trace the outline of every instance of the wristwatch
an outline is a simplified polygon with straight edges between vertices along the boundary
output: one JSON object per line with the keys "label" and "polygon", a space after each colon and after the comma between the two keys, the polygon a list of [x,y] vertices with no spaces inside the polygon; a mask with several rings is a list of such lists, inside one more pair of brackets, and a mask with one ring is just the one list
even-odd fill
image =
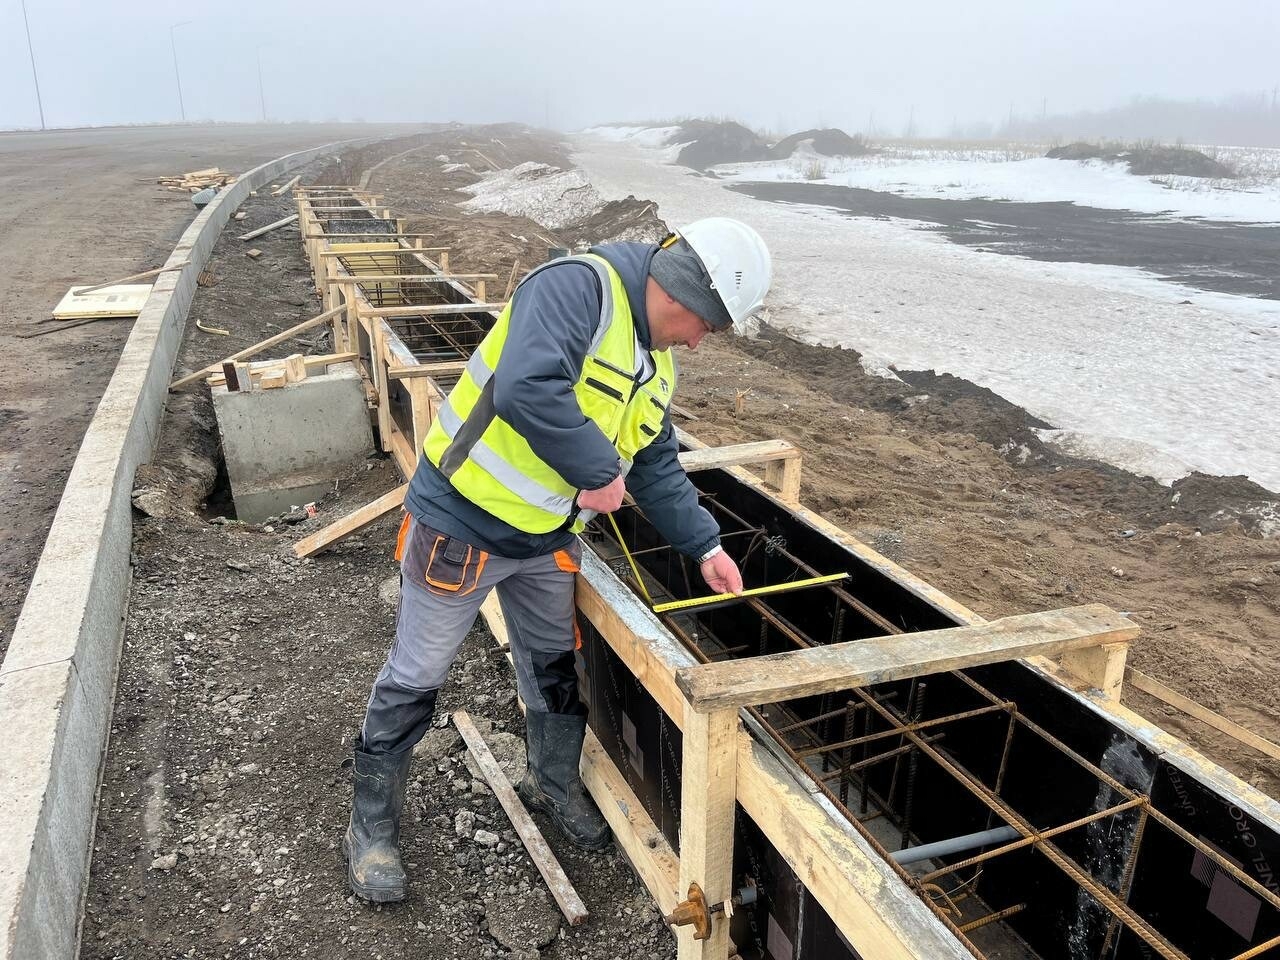
{"label": "wristwatch", "polygon": [[701,564],[706,562],[724,551],[720,544],[717,544],[698,558],[698,563]]}

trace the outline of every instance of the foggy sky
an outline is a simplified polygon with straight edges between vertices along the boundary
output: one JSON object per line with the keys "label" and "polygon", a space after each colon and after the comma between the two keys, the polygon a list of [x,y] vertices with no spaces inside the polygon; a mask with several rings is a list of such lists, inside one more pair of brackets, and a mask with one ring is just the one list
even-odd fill
{"label": "foggy sky", "polygon": [[[1012,107],[1016,117],[1105,109],[1141,95],[1203,100],[1272,90],[1280,81],[1280,4],[1272,0],[1071,0],[884,1],[877,3],[655,0],[647,3],[525,2],[344,4],[328,0],[176,5],[140,0],[91,4],[66,0],[26,0],[46,120],[49,127],[175,121],[180,117],[168,26],[191,19],[174,32],[188,120],[250,121],[262,119],[256,56],[261,53],[263,95],[270,120],[520,121],[568,130],[602,122],[721,115],[782,133],[820,125],[901,135],[912,115],[919,134],[944,134],[953,124],[1004,123]],[[0,0],[0,128],[38,128],[39,120],[19,1]]]}

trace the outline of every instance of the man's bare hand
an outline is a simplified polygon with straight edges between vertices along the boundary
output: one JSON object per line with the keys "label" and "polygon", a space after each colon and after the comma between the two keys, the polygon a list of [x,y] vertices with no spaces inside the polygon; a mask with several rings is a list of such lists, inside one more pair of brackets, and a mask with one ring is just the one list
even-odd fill
{"label": "man's bare hand", "polygon": [[743,580],[737,564],[727,553],[721,551],[701,564],[700,571],[704,579],[712,590],[717,593],[726,593],[741,594],[743,590]]}
{"label": "man's bare hand", "polygon": [[577,505],[584,510],[591,510],[601,514],[610,513],[616,510],[621,506],[625,492],[624,478],[620,475],[606,486],[597,489],[580,491],[577,497]]}

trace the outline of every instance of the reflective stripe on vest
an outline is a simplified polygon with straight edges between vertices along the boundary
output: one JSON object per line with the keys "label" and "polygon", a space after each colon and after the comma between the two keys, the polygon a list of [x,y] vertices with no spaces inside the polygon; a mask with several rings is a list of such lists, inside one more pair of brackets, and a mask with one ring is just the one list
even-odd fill
{"label": "reflective stripe on vest", "polygon": [[[468,499],[513,526],[530,533],[545,533],[562,526],[571,514],[578,491],[533,452],[525,439],[495,413],[493,374],[508,334],[512,307],[510,303],[470,359],[463,374],[439,410],[424,440],[424,453]],[[629,302],[620,277],[602,257],[586,255],[570,258],[595,270],[602,293],[601,314],[574,390],[583,412],[613,443],[626,471],[637,453],[660,433],[677,376],[669,350],[651,354],[655,373],[644,385],[634,382],[640,348],[635,334]],[[521,284],[537,273],[563,262],[557,259],[531,272]]]}

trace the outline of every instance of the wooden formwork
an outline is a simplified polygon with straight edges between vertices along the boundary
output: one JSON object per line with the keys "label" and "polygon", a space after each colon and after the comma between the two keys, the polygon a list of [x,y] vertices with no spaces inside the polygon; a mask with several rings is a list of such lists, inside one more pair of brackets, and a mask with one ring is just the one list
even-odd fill
{"label": "wooden formwork", "polygon": [[[595,735],[588,733],[581,772],[623,850],[664,914],[698,916],[706,936],[695,936],[695,925],[677,926],[679,960],[729,958],[735,810],[740,809],[772,844],[859,955],[870,960],[946,960],[973,956],[961,935],[937,915],[813,784],[808,773],[778,749],[747,708],[799,697],[1019,659],[1138,736],[1156,740],[1181,763],[1247,801],[1248,810],[1266,810],[1269,801],[1118,704],[1128,642],[1138,633],[1134,623],[1098,604],[986,622],[799,505],[800,451],[780,440],[710,449],[681,433],[685,470],[721,469],[791,510],[805,522],[953,615],[963,626],[838,643],[761,658],[701,664],[603,560],[586,550],[577,586],[577,608],[682,734],[679,849],[668,843]],[[350,187],[295,190],[304,243],[325,308],[333,311],[334,352],[354,353],[369,387],[385,449],[394,455],[406,480],[414,470],[424,434],[464,359],[426,363],[409,349],[389,321],[399,317],[493,315],[505,305],[487,301],[485,284],[493,274],[450,274],[447,249],[425,245],[429,237],[401,232],[333,235],[325,232],[325,216],[335,211],[386,221],[391,214],[371,196]],[[403,505],[406,484],[297,544],[298,556],[309,556]],[[492,596],[482,610],[500,644],[508,644],[506,625]],[[408,418],[393,411],[392,390],[407,394]],[[744,464],[764,465],[764,479],[742,468]]]}

